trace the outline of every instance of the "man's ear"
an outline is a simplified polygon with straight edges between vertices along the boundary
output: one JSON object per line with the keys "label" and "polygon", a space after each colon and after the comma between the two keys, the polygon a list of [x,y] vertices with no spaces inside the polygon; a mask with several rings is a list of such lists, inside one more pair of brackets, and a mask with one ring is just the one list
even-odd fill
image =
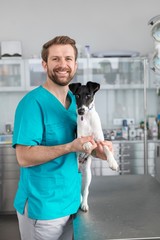
{"label": "man's ear", "polygon": [[43,59],[42,61],[42,66],[45,72],[47,72],[47,64]]}
{"label": "man's ear", "polygon": [[89,81],[88,83],[87,81],[87,85],[88,89],[94,93],[96,93],[100,88],[100,84],[98,83]]}
{"label": "man's ear", "polygon": [[81,83],[71,83],[70,85],[69,83],[69,88],[72,93],[75,94],[76,94],[76,93],[78,89],[81,85]]}

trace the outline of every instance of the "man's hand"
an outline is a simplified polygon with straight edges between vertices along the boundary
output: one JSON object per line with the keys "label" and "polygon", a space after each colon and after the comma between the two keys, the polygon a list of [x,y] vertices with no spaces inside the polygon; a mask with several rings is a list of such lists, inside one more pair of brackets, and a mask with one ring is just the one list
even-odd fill
{"label": "man's hand", "polygon": [[87,154],[91,154],[92,151],[97,147],[97,143],[94,140],[93,136],[89,136],[85,137],[81,137],[74,140],[71,144],[71,151],[76,152],[85,152]]}

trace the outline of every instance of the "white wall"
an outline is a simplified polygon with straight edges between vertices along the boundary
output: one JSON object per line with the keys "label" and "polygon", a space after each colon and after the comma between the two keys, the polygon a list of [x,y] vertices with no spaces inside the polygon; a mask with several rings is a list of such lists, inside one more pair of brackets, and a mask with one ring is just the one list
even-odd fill
{"label": "white wall", "polygon": [[0,3],[0,40],[19,40],[22,42],[23,52],[23,58],[29,58],[35,54],[39,56],[40,54],[42,44],[57,35],[65,34],[72,37],[83,47],[88,43],[91,47],[92,52],[98,51],[115,50],[132,50],[139,51],[142,55],[150,53],[153,49],[153,43],[150,34],[150,28],[148,25],[148,21],[153,17],[160,14],[160,0],[78,0],[44,0],[1,0]]}

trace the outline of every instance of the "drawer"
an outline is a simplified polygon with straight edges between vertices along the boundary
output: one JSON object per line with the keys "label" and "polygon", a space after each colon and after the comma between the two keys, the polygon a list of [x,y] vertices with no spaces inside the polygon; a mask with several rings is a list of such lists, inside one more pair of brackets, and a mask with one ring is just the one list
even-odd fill
{"label": "drawer", "polygon": [[0,155],[15,155],[16,153],[15,149],[13,148],[9,145],[10,146],[6,145],[4,145],[0,147]]}
{"label": "drawer", "polygon": [[[144,167],[144,159],[140,158],[136,158],[132,159],[131,157],[130,161],[130,165],[132,166],[136,166],[139,167],[140,166]],[[155,159],[153,158],[148,158],[148,166],[154,166],[155,164]]]}
{"label": "drawer", "polygon": [[0,163],[7,163],[5,162],[10,163],[18,164],[17,160],[15,155],[4,155],[2,156],[1,154],[0,159]]}
{"label": "drawer", "polygon": [[142,143],[127,143],[123,144],[122,142],[121,147],[121,149],[129,149],[133,150],[131,149],[143,150],[144,148],[144,144]]}
{"label": "drawer", "polygon": [[1,164],[1,170],[2,172],[7,171],[19,171],[19,165],[14,163],[3,163],[5,164]]}
{"label": "drawer", "polygon": [[15,210],[13,206],[13,202],[15,197],[15,194],[17,190],[18,180],[13,180],[15,179],[10,180],[8,179],[3,181],[2,194],[1,193],[2,198],[0,202],[0,211],[3,212],[15,212]]}
{"label": "drawer", "polygon": [[2,174],[1,178],[3,183],[4,180],[10,179],[15,180],[19,180],[19,175],[20,175],[19,171],[4,171]]}
{"label": "drawer", "polygon": [[[130,168],[131,174],[140,174],[141,175],[142,174],[143,176],[144,172],[144,167],[142,166],[133,166]],[[156,175],[155,174],[155,170],[154,166],[148,166],[148,173],[152,176]]]}

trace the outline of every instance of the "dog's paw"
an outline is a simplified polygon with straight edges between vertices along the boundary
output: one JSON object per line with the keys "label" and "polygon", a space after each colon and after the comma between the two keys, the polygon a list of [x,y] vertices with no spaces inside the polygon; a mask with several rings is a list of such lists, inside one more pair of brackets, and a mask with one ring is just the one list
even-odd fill
{"label": "dog's paw", "polygon": [[89,207],[87,203],[84,203],[82,200],[81,206],[82,207],[80,207],[83,212],[87,212],[89,209]]}
{"label": "dog's paw", "polygon": [[119,171],[119,167],[117,162],[116,161],[113,156],[110,156],[107,160],[110,168],[115,171]]}
{"label": "dog's paw", "polygon": [[92,149],[92,144],[89,142],[87,142],[83,144],[83,149],[86,151],[88,151]]}
{"label": "dog's paw", "polygon": [[115,171],[119,171],[119,167],[117,162],[116,161],[113,155],[109,150],[107,146],[104,147],[105,155],[106,153],[108,163],[110,168]]}
{"label": "dog's paw", "polygon": [[108,159],[108,163],[110,168],[115,171],[119,171],[119,167],[115,159],[113,157],[112,159]]}

